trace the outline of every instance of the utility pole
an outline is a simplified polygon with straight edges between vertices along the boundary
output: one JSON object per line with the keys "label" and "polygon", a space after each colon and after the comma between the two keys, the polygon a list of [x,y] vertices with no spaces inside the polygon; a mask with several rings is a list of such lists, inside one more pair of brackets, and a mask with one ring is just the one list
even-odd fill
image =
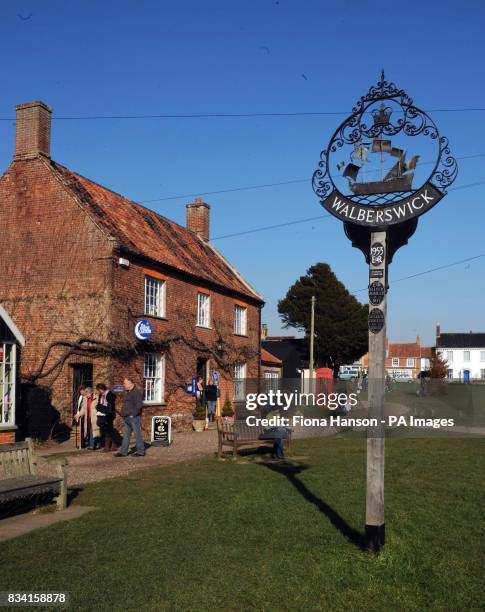
{"label": "utility pole", "polygon": [[310,349],[309,370],[310,394],[313,390],[314,366],[314,330],[315,308],[316,297],[313,295],[311,299],[311,312],[310,335]]}
{"label": "utility pole", "polygon": [[378,553],[385,541],[384,496],[384,472],[385,430],[382,421],[384,417],[385,387],[386,327],[387,295],[387,231],[372,231],[371,236],[371,246],[369,262],[369,276],[370,283],[381,287],[380,300],[372,300],[369,309],[369,349],[368,392],[369,418],[377,420],[377,426],[369,426],[367,430],[366,508],[366,521],[365,528],[367,549],[371,552]]}

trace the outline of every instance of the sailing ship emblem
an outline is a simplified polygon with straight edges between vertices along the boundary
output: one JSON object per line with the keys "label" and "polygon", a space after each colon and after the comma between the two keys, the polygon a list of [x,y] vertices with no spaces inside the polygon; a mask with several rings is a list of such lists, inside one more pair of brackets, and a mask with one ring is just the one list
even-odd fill
{"label": "sailing ship emblem", "polygon": [[[360,141],[354,144],[354,150],[350,153],[351,163],[340,162],[337,166],[338,171],[345,167],[342,175],[348,179],[350,189],[354,195],[369,195],[412,191],[413,172],[417,165],[420,155],[414,155],[410,160],[406,162],[406,151],[400,148],[394,147],[391,140],[382,138],[382,133],[378,138],[374,138],[371,143]],[[373,111],[374,126],[383,126],[390,122],[391,110],[381,104],[380,109]],[[380,162],[380,180],[367,180],[370,162],[369,154],[376,154]],[[384,167],[388,156],[398,159],[386,173]]]}

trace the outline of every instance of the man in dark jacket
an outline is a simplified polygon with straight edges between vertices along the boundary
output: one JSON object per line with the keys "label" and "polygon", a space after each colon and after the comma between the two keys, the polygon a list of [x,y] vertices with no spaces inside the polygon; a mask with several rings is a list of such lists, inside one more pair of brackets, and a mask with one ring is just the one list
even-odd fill
{"label": "man in dark jacket", "polygon": [[103,383],[99,383],[96,387],[98,393],[97,416],[97,423],[100,429],[103,449],[104,452],[108,452],[116,448],[116,444],[113,438],[113,425],[116,413],[115,412],[115,406],[116,398],[114,393]]}
{"label": "man in dark jacket", "polygon": [[145,455],[145,447],[141,430],[141,415],[143,403],[143,397],[141,392],[135,385],[131,379],[125,378],[123,384],[125,390],[121,412],[124,422],[124,436],[121,448],[115,455],[117,457],[126,457],[128,454],[132,431],[135,433],[136,441],[136,452],[132,455],[137,457]]}

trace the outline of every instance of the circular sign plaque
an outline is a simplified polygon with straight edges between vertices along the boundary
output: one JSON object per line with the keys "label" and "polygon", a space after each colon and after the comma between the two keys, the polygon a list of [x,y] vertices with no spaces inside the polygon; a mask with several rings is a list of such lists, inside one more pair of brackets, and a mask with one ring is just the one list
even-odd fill
{"label": "circular sign plaque", "polygon": [[369,289],[369,300],[371,304],[376,306],[380,304],[385,296],[385,292],[384,285],[377,281],[375,281],[370,284]]}
{"label": "circular sign plaque", "polygon": [[383,328],[385,320],[383,312],[377,308],[373,308],[369,313],[368,321],[369,329],[371,332],[376,334],[380,332]]}

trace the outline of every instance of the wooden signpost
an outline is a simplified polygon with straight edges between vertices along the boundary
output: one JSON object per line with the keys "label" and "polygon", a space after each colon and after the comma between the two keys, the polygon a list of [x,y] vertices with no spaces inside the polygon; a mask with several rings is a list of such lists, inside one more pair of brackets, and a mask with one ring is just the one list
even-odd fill
{"label": "wooden signpost", "polygon": [[[369,427],[367,433],[366,508],[365,530],[367,549],[377,554],[385,542],[384,496],[385,424],[385,380],[388,268],[396,251],[406,244],[417,228],[419,216],[428,211],[446,194],[446,190],[455,180],[458,170],[456,161],[452,156],[447,138],[440,135],[434,122],[425,112],[416,107],[406,92],[386,80],[382,71],[380,80],[360,99],[350,115],[337,129],[320,156],[319,166],[312,178],[313,188],[324,208],[344,223],[345,232],[354,247],[362,251],[369,266],[369,345],[368,402],[369,418],[376,419],[377,425]],[[420,154],[406,141],[421,136],[421,143],[428,148],[433,144],[436,158],[431,174],[421,171],[419,164]],[[350,159],[349,164],[341,160],[347,152]],[[413,150],[412,158],[406,160],[407,150]],[[387,167],[385,156],[391,160]]]}

